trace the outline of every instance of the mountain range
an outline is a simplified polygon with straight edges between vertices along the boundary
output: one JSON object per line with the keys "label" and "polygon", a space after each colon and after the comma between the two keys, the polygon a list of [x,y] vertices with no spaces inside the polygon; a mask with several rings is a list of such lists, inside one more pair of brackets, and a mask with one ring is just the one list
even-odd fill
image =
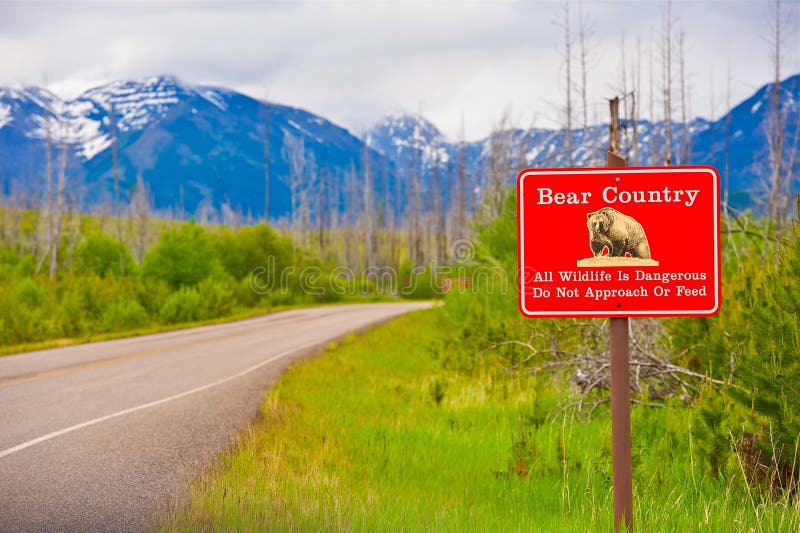
{"label": "mountain range", "polygon": [[[373,190],[395,195],[394,210],[403,210],[408,182],[416,167],[424,194],[433,190],[433,177],[451,180],[463,143],[445,137],[424,117],[405,114],[389,114],[360,136],[309,111],[259,100],[225,88],[187,84],[170,75],[115,82],[91,89],[67,101],[40,87],[0,88],[0,183],[5,196],[16,195],[32,200],[43,195],[47,138],[51,138],[54,162],[63,149],[70,195],[84,210],[113,198],[113,140],[117,143],[120,190],[124,202],[130,198],[139,175],[147,185],[155,208],[190,214],[204,207],[261,219],[265,205],[265,134],[269,140],[269,215],[273,221],[292,214],[291,187],[318,188],[318,196],[341,213],[363,196],[352,194],[348,204],[344,185],[358,188],[365,167],[370,169]],[[683,124],[672,123],[675,163],[712,164],[720,169],[734,207],[755,207],[760,183],[768,173],[768,138],[772,85],[766,84],[715,121],[695,118],[687,126],[687,150],[682,149]],[[510,186],[521,167],[564,167],[570,163],[566,148],[569,137],[565,130],[535,128],[527,130],[506,128],[483,139],[463,144],[469,192],[480,197],[492,153],[505,150],[504,178]],[[600,165],[608,140],[607,124],[572,130],[572,166]],[[666,123],[641,120],[635,125],[640,148],[639,154],[629,150],[629,159],[642,165],[662,163]],[[787,155],[798,142],[800,118],[800,74],[781,81]],[[289,146],[299,146],[304,156],[302,181],[292,181]],[[623,142],[632,140],[633,122],[624,122]],[[446,203],[451,187],[441,186]]]}

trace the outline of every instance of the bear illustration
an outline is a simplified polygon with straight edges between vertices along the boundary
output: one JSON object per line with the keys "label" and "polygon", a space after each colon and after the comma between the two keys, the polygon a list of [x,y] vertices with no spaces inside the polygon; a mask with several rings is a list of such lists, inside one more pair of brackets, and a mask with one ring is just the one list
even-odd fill
{"label": "bear illustration", "polygon": [[590,234],[590,247],[595,257],[600,256],[604,247],[608,247],[608,256],[613,257],[625,257],[628,253],[632,258],[651,259],[649,244],[643,228],[635,219],[612,208],[605,207],[597,211],[587,213],[587,224]]}

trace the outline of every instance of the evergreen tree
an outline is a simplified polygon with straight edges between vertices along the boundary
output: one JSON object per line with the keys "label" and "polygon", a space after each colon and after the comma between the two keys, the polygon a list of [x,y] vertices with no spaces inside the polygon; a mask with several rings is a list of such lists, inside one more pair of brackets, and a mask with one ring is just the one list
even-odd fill
{"label": "evergreen tree", "polygon": [[748,303],[750,319],[747,338],[737,349],[737,380],[742,389],[731,389],[731,395],[748,409],[755,423],[751,429],[765,472],[769,472],[770,484],[786,487],[786,483],[797,479],[796,446],[800,437],[800,224],[795,223],[777,256],[766,268],[765,276]]}

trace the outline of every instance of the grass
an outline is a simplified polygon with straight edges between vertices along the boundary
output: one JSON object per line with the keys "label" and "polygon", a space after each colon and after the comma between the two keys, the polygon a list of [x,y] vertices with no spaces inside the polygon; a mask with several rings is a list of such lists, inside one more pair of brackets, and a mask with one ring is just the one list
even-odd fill
{"label": "grass", "polygon": [[[610,423],[607,413],[598,413],[590,423],[579,423],[567,417],[549,418],[565,391],[557,384],[536,376],[499,377],[498,373],[458,374],[443,369],[440,363],[449,346],[437,309],[410,314],[359,337],[350,337],[320,357],[294,366],[268,394],[262,408],[263,417],[242,435],[237,448],[221,455],[219,463],[190,486],[188,500],[162,519],[160,531],[322,531],[611,531],[612,516]],[[789,501],[769,502],[750,492],[740,478],[720,479],[707,476],[690,438],[691,410],[675,403],[664,409],[635,408],[632,412],[635,522],[638,531],[797,531],[800,526],[797,504]]]}
{"label": "grass", "polygon": [[22,353],[103,341],[153,334],[191,328],[237,321],[289,310],[323,306],[355,304],[359,301],[344,301],[343,302],[321,303],[303,303],[288,305],[273,306],[266,308],[239,307],[234,309],[232,313],[219,317],[175,324],[154,324],[146,327],[94,334],[81,337],[75,337],[45,340],[41,341],[3,346],[0,346],[0,357]]}

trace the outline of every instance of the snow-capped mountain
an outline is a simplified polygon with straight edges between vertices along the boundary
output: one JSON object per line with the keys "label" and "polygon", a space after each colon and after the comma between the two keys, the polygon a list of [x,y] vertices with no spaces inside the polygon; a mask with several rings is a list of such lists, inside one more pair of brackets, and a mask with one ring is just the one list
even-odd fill
{"label": "snow-capped mountain", "polygon": [[[759,183],[768,173],[768,144],[767,133],[773,113],[770,99],[774,85],[768,83],[750,97],[713,122],[697,117],[688,123],[685,137],[682,124],[675,122],[671,124],[673,143],[673,164],[709,164],[717,167],[723,176],[723,186],[729,187],[731,205],[743,208],[755,206],[754,195],[760,194]],[[609,143],[609,129],[607,124],[572,131],[572,160],[567,156],[567,131],[549,129],[505,130],[478,141],[465,143],[465,152],[471,189],[484,186],[489,171],[491,154],[500,154],[511,184],[518,171],[525,167],[603,166],[605,161],[605,151]],[[396,114],[387,116],[368,130],[365,136],[367,143],[395,162],[397,168],[402,170],[404,162],[419,160],[426,180],[430,180],[431,168],[435,164],[430,147],[438,146],[437,159],[441,166],[458,159],[459,143],[446,140],[438,129],[421,116]],[[643,120],[636,124],[639,152],[625,146],[633,146],[633,123],[623,121],[622,145],[631,165],[663,165],[666,130],[666,123]],[[800,147],[800,74],[781,81],[782,120],[786,128],[784,151],[788,165],[792,146]],[[730,176],[726,176],[726,140],[729,131],[728,167]],[[800,171],[800,155],[794,159],[796,177]]]}
{"label": "snow-capped mountain", "polygon": [[[424,117],[392,113],[365,132],[362,140],[328,120],[304,110],[260,101],[225,88],[190,85],[168,75],[135,80],[118,81],[89,90],[68,102],[40,87],[0,88],[0,193],[33,200],[42,197],[45,171],[45,147],[49,136],[55,165],[63,146],[71,200],[86,208],[111,199],[113,190],[112,149],[113,130],[117,136],[122,201],[127,201],[140,174],[147,184],[157,208],[172,208],[191,215],[202,205],[236,211],[259,218],[264,214],[264,138],[268,122],[271,219],[278,219],[291,213],[286,135],[303,141],[310,179],[328,179],[324,192],[314,195],[330,209],[344,210],[346,177],[355,168],[355,179],[360,179],[366,153],[372,170],[374,191],[394,197],[392,210],[401,212],[410,194],[406,185],[418,172],[421,177],[423,208],[430,207],[433,177],[438,174],[446,206],[463,148],[457,140],[448,139]],[[684,137],[681,124],[672,124],[674,164],[711,164],[720,169],[734,207],[752,207],[762,179],[769,174],[767,133],[772,115],[772,85],[766,85],[714,122],[694,118],[689,125],[686,151],[681,144]],[[510,186],[521,167],[568,167],[567,134],[563,129],[509,129],[463,145],[468,190],[477,202],[492,173],[499,174]],[[602,166],[608,139],[608,125],[598,125],[572,131],[572,166]],[[793,150],[800,149],[800,74],[781,82],[782,120],[786,130],[784,153],[787,165]],[[628,152],[630,164],[650,165],[663,163],[665,124],[641,121],[635,126],[641,153]],[[633,139],[633,123],[628,123],[622,138],[624,146]]]}
{"label": "snow-capped mountain", "polygon": [[449,155],[446,147],[448,143],[440,131],[430,122],[422,116],[413,116],[400,113],[391,113],[376,124],[366,133],[365,138],[367,145],[390,158],[396,161],[400,161],[419,152],[423,154],[423,161],[429,161],[437,158],[442,163],[447,163]]}
{"label": "snow-capped mountain", "polygon": [[333,180],[341,179],[345,169],[361,167],[366,151],[376,163],[381,157],[350,132],[321,117],[297,108],[262,102],[228,89],[186,84],[170,75],[136,80],[119,81],[88,90],[73,100],[63,101],[48,91],[33,87],[17,89],[0,88],[0,178],[7,195],[14,189],[27,188],[32,195],[45,171],[46,137],[50,136],[55,159],[61,145],[66,147],[70,193],[86,207],[109,198],[113,187],[112,150],[113,130],[117,134],[121,189],[124,201],[130,194],[139,174],[148,185],[157,208],[177,208],[186,213],[193,213],[204,203],[216,208],[226,203],[228,208],[261,217],[264,212],[264,148],[265,124],[269,124],[270,216],[277,219],[290,211],[289,170],[282,149],[286,134],[302,140],[307,158],[330,171]]}

